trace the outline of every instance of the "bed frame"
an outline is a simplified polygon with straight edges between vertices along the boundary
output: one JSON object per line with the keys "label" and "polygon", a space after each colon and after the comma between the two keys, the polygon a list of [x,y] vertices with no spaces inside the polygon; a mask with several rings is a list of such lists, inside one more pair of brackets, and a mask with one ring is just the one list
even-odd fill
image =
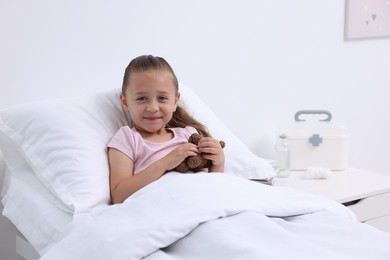
{"label": "bed frame", "polygon": [[[36,260],[39,258],[39,254],[37,252],[24,237],[19,231],[7,218],[0,214],[0,259],[8,259],[17,260],[21,259]],[[4,178],[4,175],[6,166],[4,161],[3,156],[0,151],[0,190],[1,190]],[[0,202],[0,212],[4,211],[3,210],[3,206]]]}

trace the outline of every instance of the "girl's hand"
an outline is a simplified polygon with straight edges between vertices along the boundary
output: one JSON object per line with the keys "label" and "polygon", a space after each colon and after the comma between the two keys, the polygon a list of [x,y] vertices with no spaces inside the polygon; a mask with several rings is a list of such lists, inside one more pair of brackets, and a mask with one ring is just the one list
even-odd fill
{"label": "girl's hand", "polygon": [[202,157],[204,157],[204,158],[212,161],[212,166],[210,170],[210,172],[222,172],[224,171],[224,167],[225,159],[223,150],[218,140],[215,139],[211,137],[204,137],[199,141],[198,146],[199,152],[202,153]]}
{"label": "girl's hand", "polygon": [[200,153],[200,152],[197,146],[191,143],[186,143],[179,146],[172,151],[164,157],[161,159],[165,161],[167,170],[171,170],[178,166],[182,161],[189,156],[195,156]]}

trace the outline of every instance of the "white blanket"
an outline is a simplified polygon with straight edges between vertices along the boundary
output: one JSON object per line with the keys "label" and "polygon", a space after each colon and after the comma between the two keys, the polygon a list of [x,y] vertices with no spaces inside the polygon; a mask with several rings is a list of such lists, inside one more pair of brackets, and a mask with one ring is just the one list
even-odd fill
{"label": "white blanket", "polygon": [[139,259],[158,260],[199,259],[204,260],[231,259],[390,259],[390,235],[363,224],[357,222],[351,212],[339,203],[296,190],[279,187],[273,187],[225,174],[187,174],[169,173],[128,198],[123,204],[114,205],[99,215],[80,218],[70,225],[59,238],[57,242],[41,259],[81,259]]}

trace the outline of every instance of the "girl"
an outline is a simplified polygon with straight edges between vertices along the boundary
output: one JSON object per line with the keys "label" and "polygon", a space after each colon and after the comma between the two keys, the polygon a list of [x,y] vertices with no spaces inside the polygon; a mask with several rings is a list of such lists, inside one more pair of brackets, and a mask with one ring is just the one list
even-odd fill
{"label": "girl", "polygon": [[[108,152],[110,171],[110,188],[112,203],[120,203],[135,192],[159,178],[166,172],[173,169],[178,165],[188,156],[193,156],[199,154],[212,161],[211,172],[224,172],[224,153],[218,141],[212,138],[203,125],[190,116],[183,108],[178,105],[180,94],[178,90],[178,81],[170,65],[163,58],[150,56],[139,56],[131,61],[125,71],[120,99],[123,107],[129,113],[134,126],[131,128],[127,126],[121,128],[114,136],[108,146]],[[199,132],[204,136],[197,146],[186,141],[193,132]]]}

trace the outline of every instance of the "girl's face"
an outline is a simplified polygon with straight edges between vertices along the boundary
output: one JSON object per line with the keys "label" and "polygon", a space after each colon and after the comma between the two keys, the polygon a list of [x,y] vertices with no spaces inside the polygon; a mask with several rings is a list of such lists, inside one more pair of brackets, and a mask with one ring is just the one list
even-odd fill
{"label": "girl's face", "polygon": [[173,77],[171,73],[165,70],[150,70],[148,71],[132,73],[126,91],[125,95],[121,95],[121,101],[124,109],[130,113],[130,116],[137,130],[142,134],[161,133],[165,133],[165,127],[172,117],[173,113],[176,109],[180,97],[173,82]]}

